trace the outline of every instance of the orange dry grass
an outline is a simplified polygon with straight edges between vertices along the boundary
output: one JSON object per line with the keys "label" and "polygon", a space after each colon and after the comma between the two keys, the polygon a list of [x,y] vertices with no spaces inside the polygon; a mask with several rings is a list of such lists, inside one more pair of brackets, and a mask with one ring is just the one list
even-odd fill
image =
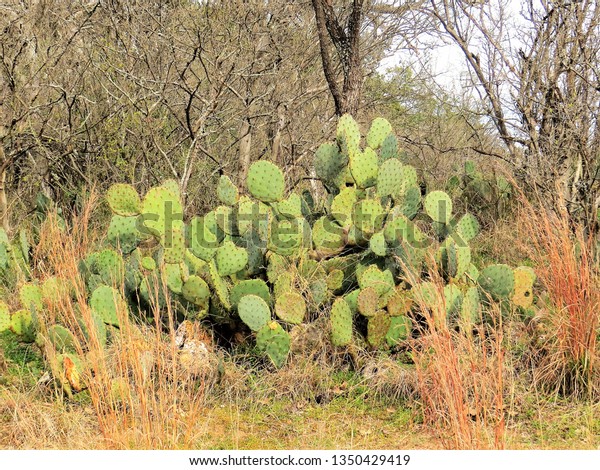
{"label": "orange dry grass", "polygon": [[[42,329],[58,321],[76,333],[78,354],[88,364],[89,372],[84,379],[89,393],[99,429],[108,448],[170,449],[192,447],[197,438],[195,431],[200,420],[206,383],[201,376],[183,372],[178,359],[173,320],[175,313],[168,311],[166,325],[160,323],[161,314],[156,311],[154,328],[137,324],[124,309],[118,312],[121,326],[111,332],[112,341],[109,347],[100,344],[96,335],[84,280],[80,276],[78,264],[98,242],[90,229],[90,217],[97,200],[93,193],[80,214],[74,217],[72,225],[65,230],[60,229],[56,217],[49,217],[41,229],[39,245],[35,254],[37,276],[42,279],[50,275],[71,280],[73,295],[58,295],[51,305],[47,305],[41,321]],[[47,341],[43,351],[50,363],[57,353]],[[78,319],[82,320],[91,335],[86,339]],[[114,285],[122,294],[124,285]]]}
{"label": "orange dry grass", "polygon": [[416,295],[415,299],[425,319],[426,325],[421,328],[414,344],[413,352],[418,378],[418,390],[426,424],[432,427],[446,448],[459,449],[484,449],[489,448],[504,449],[506,438],[504,405],[505,359],[505,349],[503,342],[502,321],[498,309],[493,309],[495,324],[489,328],[479,327],[474,335],[472,325],[461,325],[460,331],[451,328],[446,321],[446,308],[443,290],[443,280],[432,271],[431,276],[437,290],[433,305]]}
{"label": "orange dry grass", "polygon": [[526,201],[522,201],[524,208],[521,219],[521,228],[527,236],[525,240],[530,256],[535,263],[539,281],[548,295],[548,300],[542,320],[547,333],[539,354],[539,361],[534,370],[535,381],[546,389],[553,388],[557,393],[580,395],[598,394],[598,329],[600,318],[600,275],[594,253],[596,249],[596,234],[586,235],[580,226],[572,227],[566,215],[557,215],[533,206]]}

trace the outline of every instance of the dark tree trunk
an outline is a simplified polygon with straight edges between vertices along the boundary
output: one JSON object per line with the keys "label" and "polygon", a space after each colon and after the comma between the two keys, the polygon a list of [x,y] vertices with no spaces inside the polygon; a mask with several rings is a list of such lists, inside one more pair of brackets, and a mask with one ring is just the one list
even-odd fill
{"label": "dark tree trunk", "polygon": [[[332,0],[312,0],[320,46],[324,74],[333,98],[337,116],[347,113],[355,115],[359,107],[363,82],[360,54],[360,30],[363,17],[363,6],[364,0],[353,0],[352,10],[345,25],[341,25],[335,14]],[[331,44],[335,47],[342,73],[342,86],[338,82],[338,75],[330,51]]]}

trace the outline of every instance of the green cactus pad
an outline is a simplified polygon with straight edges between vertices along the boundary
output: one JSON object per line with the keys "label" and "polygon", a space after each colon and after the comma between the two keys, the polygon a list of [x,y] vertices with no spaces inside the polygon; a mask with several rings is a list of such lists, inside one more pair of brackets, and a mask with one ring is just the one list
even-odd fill
{"label": "green cactus pad", "polygon": [[283,174],[279,168],[273,163],[266,161],[257,161],[252,164],[248,170],[247,185],[249,192],[256,198],[264,202],[275,202],[279,201],[283,198],[285,187],[285,183]]}
{"label": "green cactus pad", "polygon": [[45,279],[41,286],[43,303],[53,305],[59,305],[64,301],[70,298],[71,294],[71,286],[68,280],[52,276]]}
{"label": "green cactus pad", "polygon": [[440,301],[440,296],[436,287],[432,282],[422,282],[413,287],[413,297],[415,301],[420,307],[424,307],[435,310]]}
{"label": "green cactus pad", "polygon": [[209,276],[209,280],[211,287],[216,294],[219,301],[223,308],[227,310],[231,310],[231,304],[229,296],[229,289],[226,283],[220,275],[219,275],[215,260],[211,260],[208,265]]}
{"label": "green cactus pad", "polygon": [[343,298],[346,302],[351,310],[353,314],[358,313],[358,297],[360,294],[361,290],[359,289],[355,289],[344,296]]}
{"label": "green cactus pad", "polygon": [[334,291],[341,289],[343,285],[344,279],[344,272],[338,269],[334,269],[327,275],[326,282],[327,286],[329,290]]}
{"label": "green cactus pad", "polygon": [[514,269],[514,291],[511,301],[517,306],[527,309],[531,307],[533,303],[533,288],[536,278],[535,271],[531,268],[526,266],[522,266]]}
{"label": "green cactus pad", "polygon": [[41,312],[43,309],[43,294],[41,289],[37,284],[27,283],[22,285],[19,291],[19,297],[22,307],[29,310],[33,312]]}
{"label": "green cactus pad", "polygon": [[220,201],[224,204],[230,206],[235,205],[238,200],[239,196],[239,192],[236,186],[232,182],[229,177],[225,175],[221,175],[219,182],[217,186],[217,196]]}
{"label": "green cactus pad", "polygon": [[331,256],[341,252],[345,246],[344,231],[337,223],[328,217],[320,217],[314,224],[312,228],[312,238],[315,250],[323,256]]}
{"label": "green cactus pad", "polygon": [[404,194],[396,203],[395,209],[400,211],[401,214],[412,220],[418,213],[420,208],[421,202],[421,195],[419,187],[409,187],[404,193]]}
{"label": "green cactus pad", "polygon": [[37,331],[37,325],[36,316],[29,309],[22,309],[12,313],[11,317],[10,330],[15,334],[20,337],[21,340],[25,342],[32,342],[35,340]]}
{"label": "green cactus pad", "polygon": [[277,278],[274,283],[274,288],[273,290],[275,298],[277,298],[283,294],[292,290],[294,283],[294,277],[292,273],[288,272],[282,272]]}
{"label": "green cactus pad", "polygon": [[498,301],[508,299],[513,290],[515,280],[513,270],[509,266],[502,264],[488,266],[481,271],[478,279],[478,283],[483,292],[491,296],[493,300]]}
{"label": "green cactus pad", "polygon": [[77,346],[76,348],[77,341],[72,333],[67,329],[61,325],[56,324],[48,327],[48,338],[57,352],[65,353],[63,352],[77,352]]}
{"label": "green cactus pad", "polygon": [[191,220],[188,229],[187,236],[189,243],[189,249],[195,256],[204,261],[209,261],[213,258],[220,243],[220,237],[215,232],[217,228],[215,223],[214,227],[211,226],[211,218],[206,216],[204,217],[196,217]]}
{"label": "green cactus pad", "polygon": [[123,279],[124,269],[123,258],[121,254],[111,249],[107,249],[97,253],[93,260],[93,264],[95,271],[100,277],[105,284],[114,285],[112,284],[120,285]]}
{"label": "green cactus pad", "polygon": [[125,184],[114,184],[108,190],[105,197],[111,209],[115,214],[126,217],[138,215],[140,212],[142,206],[140,198],[136,190],[131,185]]}
{"label": "green cactus pad", "polygon": [[337,139],[338,143],[344,152],[347,153],[359,148],[361,135],[360,134],[360,130],[355,120],[348,114],[344,114],[339,119],[337,127]]}
{"label": "green cactus pad", "polygon": [[426,212],[435,222],[447,224],[450,222],[452,214],[452,207],[453,207],[451,198],[443,191],[434,191],[427,194],[424,201],[424,207]]}
{"label": "green cactus pad", "polygon": [[333,304],[330,316],[332,345],[340,347],[348,345],[351,341],[353,328],[352,323],[353,315],[349,306],[345,300],[341,298],[337,298]]}
{"label": "green cactus pad", "polygon": [[161,243],[164,249],[163,252],[163,258],[165,263],[172,263],[174,264],[183,262],[185,256],[186,248],[185,231],[177,228],[166,232],[161,238]]}
{"label": "green cactus pad", "polygon": [[310,298],[316,309],[328,301],[330,294],[327,285],[326,279],[316,279],[309,283],[309,288]]}
{"label": "green cactus pad", "polygon": [[183,284],[182,273],[181,268],[179,264],[164,263],[164,277],[166,281],[167,287],[172,293],[178,294],[182,293]]}
{"label": "green cactus pad", "polygon": [[386,256],[387,252],[387,246],[384,235],[383,231],[381,231],[376,233],[370,238],[369,242],[369,246],[372,252],[376,255],[382,257]]}
{"label": "green cactus pad", "polygon": [[142,267],[146,270],[150,271],[154,271],[156,268],[156,262],[152,257],[146,256],[142,258],[141,263]]}
{"label": "green cactus pad", "polygon": [[92,309],[106,324],[119,327],[118,311],[127,312],[127,305],[119,292],[115,288],[103,285],[96,288],[92,294],[90,301],[90,305]]}
{"label": "green cactus pad", "polygon": [[205,307],[210,297],[210,291],[206,282],[201,277],[194,275],[190,275],[183,285],[181,292],[184,298],[188,301],[198,306]]}
{"label": "green cactus pad", "polygon": [[275,306],[275,312],[278,318],[286,323],[299,324],[303,322],[306,314],[306,303],[304,299],[299,293],[289,291],[284,293],[278,297]]}
{"label": "green cactus pad", "polygon": [[330,212],[332,217],[337,221],[340,226],[347,229],[352,225],[352,214],[354,206],[357,201],[357,192],[355,187],[346,187],[341,189],[340,193],[335,196],[331,204]]}
{"label": "green cactus pad", "polygon": [[376,265],[370,265],[357,276],[360,289],[365,289],[372,286],[378,294],[378,296],[382,296],[395,287],[393,274],[388,270],[381,271]]}
{"label": "green cactus pad", "polygon": [[395,200],[399,198],[402,188],[403,176],[403,164],[397,159],[393,158],[385,161],[380,166],[377,179],[377,195],[381,198],[390,196]]}
{"label": "green cactus pad", "polygon": [[230,300],[233,307],[237,309],[240,299],[247,295],[254,295],[259,297],[264,300],[267,304],[271,304],[271,296],[268,285],[261,279],[251,279],[247,280],[241,281],[234,285],[230,293]]}
{"label": "green cactus pad", "polygon": [[337,145],[328,143],[325,143],[320,145],[315,154],[314,165],[316,175],[325,182],[332,183],[337,179],[348,162],[347,155],[343,156],[339,151]]}
{"label": "green cactus pad", "polygon": [[386,119],[382,118],[377,118],[372,121],[370,129],[367,135],[367,145],[373,149],[377,149],[381,146],[388,135],[392,134],[392,126]]}
{"label": "green cactus pad", "polygon": [[111,220],[107,233],[107,240],[113,247],[118,248],[125,254],[129,254],[136,249],[141,240],[141,235],[137,228],[138,217],[125,217],[118,215],[114,215]]}
{"label": "green cactus pad", "polygon": [[371,346],[376,348],[382,345],[391,326],[391,318],[384,310],[379,310],[374,315],[369,318],[367,328],[367,341]]}
{"label": "green cactus pad", "polygon": [[404,196],[410,188],[419,188],[418,177],[416,169],[412,166],[408,165],[403,165],[402,170],[402,177],[401,188],[399,192],[399,196]]}
{"label": "green cactus pad", "polygon": [[358,296],[357,301],[357,307],[359,313],[366,317],[370,317],[374,316],[378,309],[379,295],[376,289],[372,287],[368,287],[361,290]]}
{"label": "green cactus pad", "polygon": [[248,263],[248,252],[242,247],[237,247],[232,241],[226,241],[222,246],[217,249],[216,255],[216,259],[219,275],[224,276],[232,275],[244,269]]}
{"label": "green cactus pad", "polygon": [[449,239],[446,247],[446,255],[447,263],[446,268],[449,276],[456,279],[461,278],[467,271],[471,263],[471,251],[469,245],[461,246],[452,239]]}
{"label": "green cactus pad", "polygon": [[478,220],[472,214],[466,213],[468,214],[463,215],[454,228],[456,234],[466,243],[467,243],[477,236],[479,232],[480,228]]}
{"label": "green cactus pad", "polygon": [[374,186],[377,182],[378,173],[379,169],[378,164],[378,159],[377,155],[373,149],[368,147],[362,152],[359,150],[350,155],[350,161],[349,165],[351,174],[356,184],[360,188],[368,188]]}
{"label": "green cactus pad", "polygon": [[446,312],[448,317],[453,317],[457,316],[460,311],[463,298],[462,292],[460,290],[456,285],[452,284],[447,284],[444,288],[444,297],[446,308]]}
{"label": "green cactus pad", "polygon": [[290,350],[290,338],[287,332],[275,321],[270,321],[257,332],[256,340],[258,349],[266,354],[277,368],[283,367]]}
{"label": "green cactus pad", "polygon": [[143,224],[148,232],[158,237],[164,236],[166,230],[171,230],[176,228],[183,229],[183,210],[181,202],[178,195],[173,192],[173,190],[163,186],[159,186],[149,190],[143,200],[141,215]]}
{"label": "green cactus pad", "polygon": [[10,311],[8,305],[4,302],[0,300],[0,333],[9,330],[11,325],[11,318]]}
{"label": "green cactus pad", "polygon": [[398,143],[396,136],[391,132],[383,141],[381,145],[380,154],[380,160],[383,162],[391,158],[399,158]]}
{"label": "green cactus pad", "polygon": [[238,307],[238,312],[241,319],[252,331],[258,331],[271,320],[271,312],[266,302],[261,298],[255,295],[246,295],[239,300]]}
{"label": "green cactus pad", "polygon": [[274,203],[277,213],[282,217],[290,219],[300,218],[303,217],[302,210],[302,201],[300,196],[296,193],[291,193],[288,198],[278,203]]}
{"label": "green cactus pad", "polygon": [[352,217],[353,224],[363,233],[369,235],[373,234],[381,229],[385,220],[385,213],[379,201],[370,199],[367,199],[357,202],[353,208]]}
{"label": "green cactus pad", "polygon": [[391,317],[390,321],[390,325],[387,333],[385,338],[388,345],[390,346],[394,346],[406,340],[410,337],[412,329],[412,322],[409,317],[402,315],[404,316],[399,316]]}
{"label": "green cactus pad", "polygon": [[470,287],[464,294],[460,312],[461,320],[469,325],[477,323],[481,318],[481,307],[479,289],[476,287]]}

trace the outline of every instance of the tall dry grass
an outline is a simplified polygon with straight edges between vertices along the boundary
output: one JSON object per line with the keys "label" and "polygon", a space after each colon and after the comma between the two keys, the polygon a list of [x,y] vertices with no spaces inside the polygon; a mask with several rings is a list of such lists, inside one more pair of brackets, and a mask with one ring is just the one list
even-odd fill
{"label": "tall dry grass", "polygon": [[433,429],[446,448],[455,449],[504,449],[506,441],[505,393],[508,387],[505,381],[509,377],[501,313],[497,306],[492,306],[488,314],[493,318],[491,324],[467,325],[459,321],[458,326],[447,321],[446,306],[443,290],[444,282],[435,269],[435,262],[432,258],[430,277],[436,288],[436,294],[433,301],[415,295],[415,300],[424,319],[424,324],[418,326],[417,336],[413,344],[413,353],[417,374],[417,390],[426,425]]}
{"label": "tall dry grass", "polygon": [[521,234],[518,238],[523,244],[535,266],[541,289],[546,295],[541,303],[543,307],[539,319],[543,332],[534,354],[533,374],[535,383],[544,389],[560,394],[581,397],[598,397],[600,390],[600,377],[598,351],[598,342],[600,319],[600,267],[598,263],[597,233],[585,233],[581,226],[573,225],[567,215],[545,210],[541,205],[535,206],[522,197],[522,208],[519,226]]}

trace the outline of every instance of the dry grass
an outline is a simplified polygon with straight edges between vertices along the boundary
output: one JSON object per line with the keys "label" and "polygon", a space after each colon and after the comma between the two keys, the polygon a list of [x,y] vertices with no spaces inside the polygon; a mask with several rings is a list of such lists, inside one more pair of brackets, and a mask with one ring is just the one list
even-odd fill
{"label": "dry grass", "polygon": [[566,214],[558,215],[536,207],[523,199],[523,209],[520,224],[522,233],[526,234],[525,244],[535,265],[540,285],[547,295],[541,304],[544,308],[540,311],[538,320],[543,331],[535,348],[533,371],[535,383],[542,388],[559,394],[583,397],[598,397],[600,390],[600,375],[598,357],[598,328],[600,324],[600,271],[596,255],[596,234],[592,233],[586,235],[581,227],[570,225]]}
{"label": "dry grass", "polygon": [[506,377],[505,350],[501,315],[498,308],[491,307],[492,324],[479,326],[474,335],[473,325],[463,326],[459,329],[452,328],[447,321],[445,298],[443,293],[444,283],[435,270],[435,262],[432,258],[430,277],[436,288],[436,294],[433,302],[415,295],[415,300],[425,320],[426,325],[421,326],[413,347],[413,353],[417,374],[417,389],[424,416],[425,423],[433,429],[446,448],[457,449],[504,449],[506,444],[505,381]]}

